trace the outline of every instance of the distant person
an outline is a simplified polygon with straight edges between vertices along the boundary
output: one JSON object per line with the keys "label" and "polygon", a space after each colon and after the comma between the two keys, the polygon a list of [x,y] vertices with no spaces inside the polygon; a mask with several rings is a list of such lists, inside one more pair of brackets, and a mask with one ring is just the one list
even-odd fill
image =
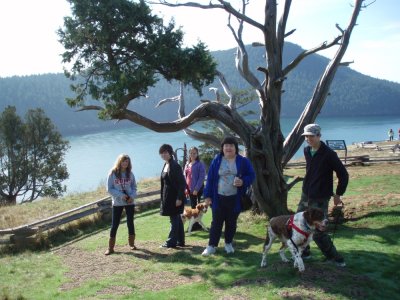
{"label": "distant person", "polygon": [[212,221],[209,236],[208,245],[202,253],[202,256],[208,256],[215,253],[221,237],[223,225],[225,227],[224,231],[225,249],[226,253],[234,253],[233,240],[237,227],[237,219],[242,209],[240,199],[255,178],[255,173],[250,161],[245,157],[239,155],[238,143],[234,137],[225,137],[221,144],[220,152],[212,161],[208,172],[205,189],[204,188],[205,203],[212,206]]}
{"label": "distant person", "polygon": [[[305,126],[303,135],[308,146],[304,148],[304,154],[306,162],[306,174],[303,182],[301,199],[298,205],[297,212],[303,211],[309,207],[314,207],[322,209],[327,217],[330,198],[333,196],[334,206],[343,203],[341,197],[345,192],[348,184],[349,176],[347,171],[338,156],[336,152],[329,148],[326,144],[321,141],[321,127],[317,124],[310,124]],[[313,239],[328,261],[332,262],[341,267],[346,266],[344,258],[337,251],[331,239],[327,233],[317,230],[314,235]],[[338,179],[338,182],[335,193],[333,193],[333,172],[335,172]],[[310,257],[310,251],[308,247],[303,253],[304,258]]]}
{"label": "distant person", "polygon": [[394,133],[393,129],[390,129],[388,132],[389,141],[393,141],[394,137]]}
{"label": "distant person", "polygon": [[107,255],[114,253],[114,248],[116,239],[116,235],[120,222],[123,211],[125,208],[128,231],[128,241],[131,250],[136,250],[135,241],[134,212],[135,207],[134,200],[136,196],[137,188],[135,177],[132,171],[132,164],[129,156],[125,154],[122,154],[118,156],[116,161],[108,176],[107,183],[107,190],[112,198],[112,224],[111,228],[108,248],[104,254]]}
{"label": "distant person", "polygon": [[398,130],[398,139],[400,142],[400,127]]}
{"label": "distant person", "polygon": [[171,145],[163,144],[159,149],[159,153],[161,157],[165,162],[162,170],[160,179],[161,183],[161,197],[160,214],[163,216],[169,216],[170,220],[170,231],[166,242],[159,247],[165,248],[176,248],[177,246],[184,247],[185,245],[185,239],[183,223],[181,217],[184,209],[185,193],[185,188],[186,184],[182,168],[173,158],[173,149]]}

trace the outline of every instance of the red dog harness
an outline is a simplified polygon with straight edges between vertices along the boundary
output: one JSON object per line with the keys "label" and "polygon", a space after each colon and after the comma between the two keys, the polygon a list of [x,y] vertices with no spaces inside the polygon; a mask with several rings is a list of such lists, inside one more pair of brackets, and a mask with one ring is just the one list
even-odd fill
{"label": "red dog harness", "polygon": [[295,224],[294,224],[293,220],[294,222],[294,215],[291,215],[290,220],[289,218],[287,226],[289,232],[290,230],[291,232],[292,228],[298,232],[306,237],[307,240],[308,238],[310,234],[311,233],[306,232],[302,230]]}

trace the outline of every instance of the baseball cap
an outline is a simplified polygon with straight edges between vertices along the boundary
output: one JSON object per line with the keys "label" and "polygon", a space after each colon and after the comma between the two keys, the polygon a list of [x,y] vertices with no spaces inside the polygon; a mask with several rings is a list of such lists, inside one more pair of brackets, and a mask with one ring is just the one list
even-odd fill
{"label": "baseball cap", "polygon": [[302,136],[320,136],[321,134],[321,127],[317,124],[309,124],[304,127],[304,134],[303,132]]}

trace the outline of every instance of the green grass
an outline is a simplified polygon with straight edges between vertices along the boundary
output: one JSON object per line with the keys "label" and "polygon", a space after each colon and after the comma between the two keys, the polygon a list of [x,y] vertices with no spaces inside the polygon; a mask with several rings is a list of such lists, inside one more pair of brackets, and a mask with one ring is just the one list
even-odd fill
{"label": "green grass", "polygon": [[[162,249],[158,247],[167,237],[169,226],[169,218],[160,216],[157,209],[146,211],[135,216],[138,251],[130,251],[127,246],[127,227],[122,221],[117,236],[117,254],[104,257],[109,231],[109,224],[90,227],[82,234],[66,243],[58,242],[53,251],[25,252],[0,256],[0,299],[232,299],[397,299],[400,291],[398,286],[400,263],[399,245],[400,217],[399,193],[393,186],[393,182],[400,182],[400,173],[392,174],[388,177],[372,173],[354,178],[351,182],[346,200],[346,207],[360,203],[365,189],[369,202],[380,201],[383,195],[392,194],[387,205],[372,205],[365,208],[346,222],[338,226],[334,234],[334,244],[346,258],[347,268],[340,268],[324,263],[323,258],[316,246],[312,244],[313,259],[305,261],[306,271],[300,275],[291,264],[281,263],[278,253],[279,243],[274,244],[268,256],[268,268],[260,268],[261,251],[265,233],[266,218],[248,213],[241,214],[234,245],[236,251],[232,256],[224,253],[222,239],[216,255],[206,258],[200,255],[208,240],[208,232],[196,231],[185,240],[189,246],[183,250]],[[299,197],[301,183],[289,192],[289,205],[294,208]],[[209,225],[211,220],[211,213],[206,213],[204,222]],[[379,188],[370,188],[379,182]]]}

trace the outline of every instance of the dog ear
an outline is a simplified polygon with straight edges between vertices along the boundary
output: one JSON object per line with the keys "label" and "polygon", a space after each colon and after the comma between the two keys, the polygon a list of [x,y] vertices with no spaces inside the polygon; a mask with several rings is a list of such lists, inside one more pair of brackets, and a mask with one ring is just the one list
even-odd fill
{"label": "dog ear", "polygon": [[312,218],[311,213],[312,215],[311,210],[312,210],[311,208],[307,208],[303,213],[303,216],[307,223],[310,224],[312,223]]}
{"label": "dog ear", "polygon": [[316,208],[310,208],[310,215],[311,219],[316,221],[320,221],[324,219],[324,211],[323,213],[322,209]]}

